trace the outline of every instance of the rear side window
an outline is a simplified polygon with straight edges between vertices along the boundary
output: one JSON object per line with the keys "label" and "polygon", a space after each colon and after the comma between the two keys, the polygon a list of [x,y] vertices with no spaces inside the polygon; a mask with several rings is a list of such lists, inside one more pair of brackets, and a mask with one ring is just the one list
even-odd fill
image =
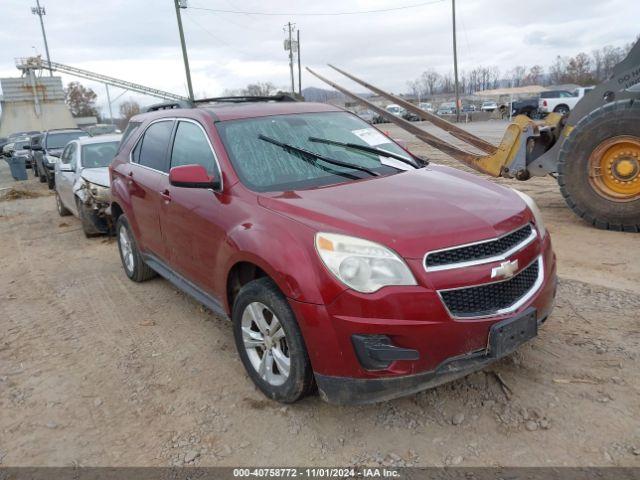
{"label": "rear side window", "polygon": [[198,164],[203,166],[209,173],[213,173],[216,168],[216,162],[215,157],[205,133],[202,128],[195,124],[190,122],[180,121],[177,128],[171,156],[171,167],[193,164]]}
{"label": "rear side window", "polygon": [[134,151],[134,160],[141,165],[164,172],[168,171],[166,159],[167,150],[173,126],[173,120],[157,122],[151,125],[145,132],[143,137]]}

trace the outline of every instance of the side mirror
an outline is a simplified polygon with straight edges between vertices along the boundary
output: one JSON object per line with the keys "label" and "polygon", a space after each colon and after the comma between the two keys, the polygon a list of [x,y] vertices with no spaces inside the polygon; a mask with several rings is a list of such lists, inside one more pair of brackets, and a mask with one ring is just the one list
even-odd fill
{"label": "side mirror", "polygon": [[72,172],[73,170],[70,163],[59,163],[59,168],[61,172]]}
{"label": "side mirror", "polygon": [[25,150],[31,150],[31,146],[29,145],[24,145],[22,148]]}
{"label": "side mirror", "polygon": [[35,151],[39,151],[43,150],[42,146],[37,144],[35,145],[29,145],[29,149]]}
{"label": "side mirror", "polygon": [[186,188],[195,188],[216,189],[220,187],[220,182],[213,175],[209,175],[205,168],[201,165],[195,164],[190,165],[184,165],[171,168],[169,174],[169,183],[174,186]]}

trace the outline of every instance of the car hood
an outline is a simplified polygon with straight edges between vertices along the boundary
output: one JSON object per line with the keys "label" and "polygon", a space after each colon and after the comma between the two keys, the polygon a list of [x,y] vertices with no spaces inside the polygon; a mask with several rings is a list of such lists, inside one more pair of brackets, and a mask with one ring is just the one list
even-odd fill
{"label": "car hood", "polygon": [[110,181],[108,167],[102,167],[98,168],[87,168],[83,169],[81,173],[81,177],[91,183],[109,188],[110,186]]}
{"label": "car hood", "polygon": [[335,232],[368,239],[388,246],[406,258],[422,258],[427,251],[492,238],[508,232],[531,220],[531,215],[523,200],[509,189],[452,168],[440,166],[431,166],[418,170],[408,171],[394,175],[308,190],[260,194],[258,201],[263,207],[287,216],[308,226],[317,231]]}

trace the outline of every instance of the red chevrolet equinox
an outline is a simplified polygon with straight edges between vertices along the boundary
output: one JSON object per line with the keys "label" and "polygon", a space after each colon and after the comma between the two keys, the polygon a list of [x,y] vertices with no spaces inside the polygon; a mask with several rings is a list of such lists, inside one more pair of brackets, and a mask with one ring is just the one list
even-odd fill
{"label": "red chevrolet equinox", "polygon": [[455,169],[432,164],[412,154],[355,115],[331,105],[290,101],[284,96],[272,98],[222,98],[188,105],[163,103],[131,119],[111,168],[112,214],[125,275],[138,283],[159,274],[218,314],[231,318],[238,353],[251,379],[269,398],[292,403],[316,388],[324,400],[339,404],[376,402],[416,392],[468,374],[508,354],[535,336],[552,309],[556,286],[555,257],[538,208],[528,196]]}

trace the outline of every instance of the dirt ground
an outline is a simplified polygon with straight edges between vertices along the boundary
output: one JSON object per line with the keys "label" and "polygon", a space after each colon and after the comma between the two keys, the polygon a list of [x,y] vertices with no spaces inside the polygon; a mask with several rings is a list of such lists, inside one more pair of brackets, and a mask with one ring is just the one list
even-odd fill
{"label": "dirt ground", "polygon": [[[31,179],[19,186],[44,195],[0,202],[0,465],[162,466],[167,465],[389,465],[474,465],[493,466],[598,465],[640,466],[640,235],[600,231],[583,224],[566,206],[552,177],[524,182],[498,180],[531,194],[541,207],[558,257],[560,282],[556,308],[537,339],[491,368],[445,386],[395,401],[365,407],[335,407],[312,397],[287,407],[267,400],[252,386],[236,354],[230,324],[212,315],[160,277],[141,285],[130,282],[123,273],[113,239],[85,238],[75,217],[58,217],[53,196],[29,174]],[[466,127],[496,143],[506,124],[490,120]],[[444,158],[393,127],[382,126],[396,136],[406,138],[413,149],[445,163]],[[13,186],[5,161],[0,163],[0,188]]]}

